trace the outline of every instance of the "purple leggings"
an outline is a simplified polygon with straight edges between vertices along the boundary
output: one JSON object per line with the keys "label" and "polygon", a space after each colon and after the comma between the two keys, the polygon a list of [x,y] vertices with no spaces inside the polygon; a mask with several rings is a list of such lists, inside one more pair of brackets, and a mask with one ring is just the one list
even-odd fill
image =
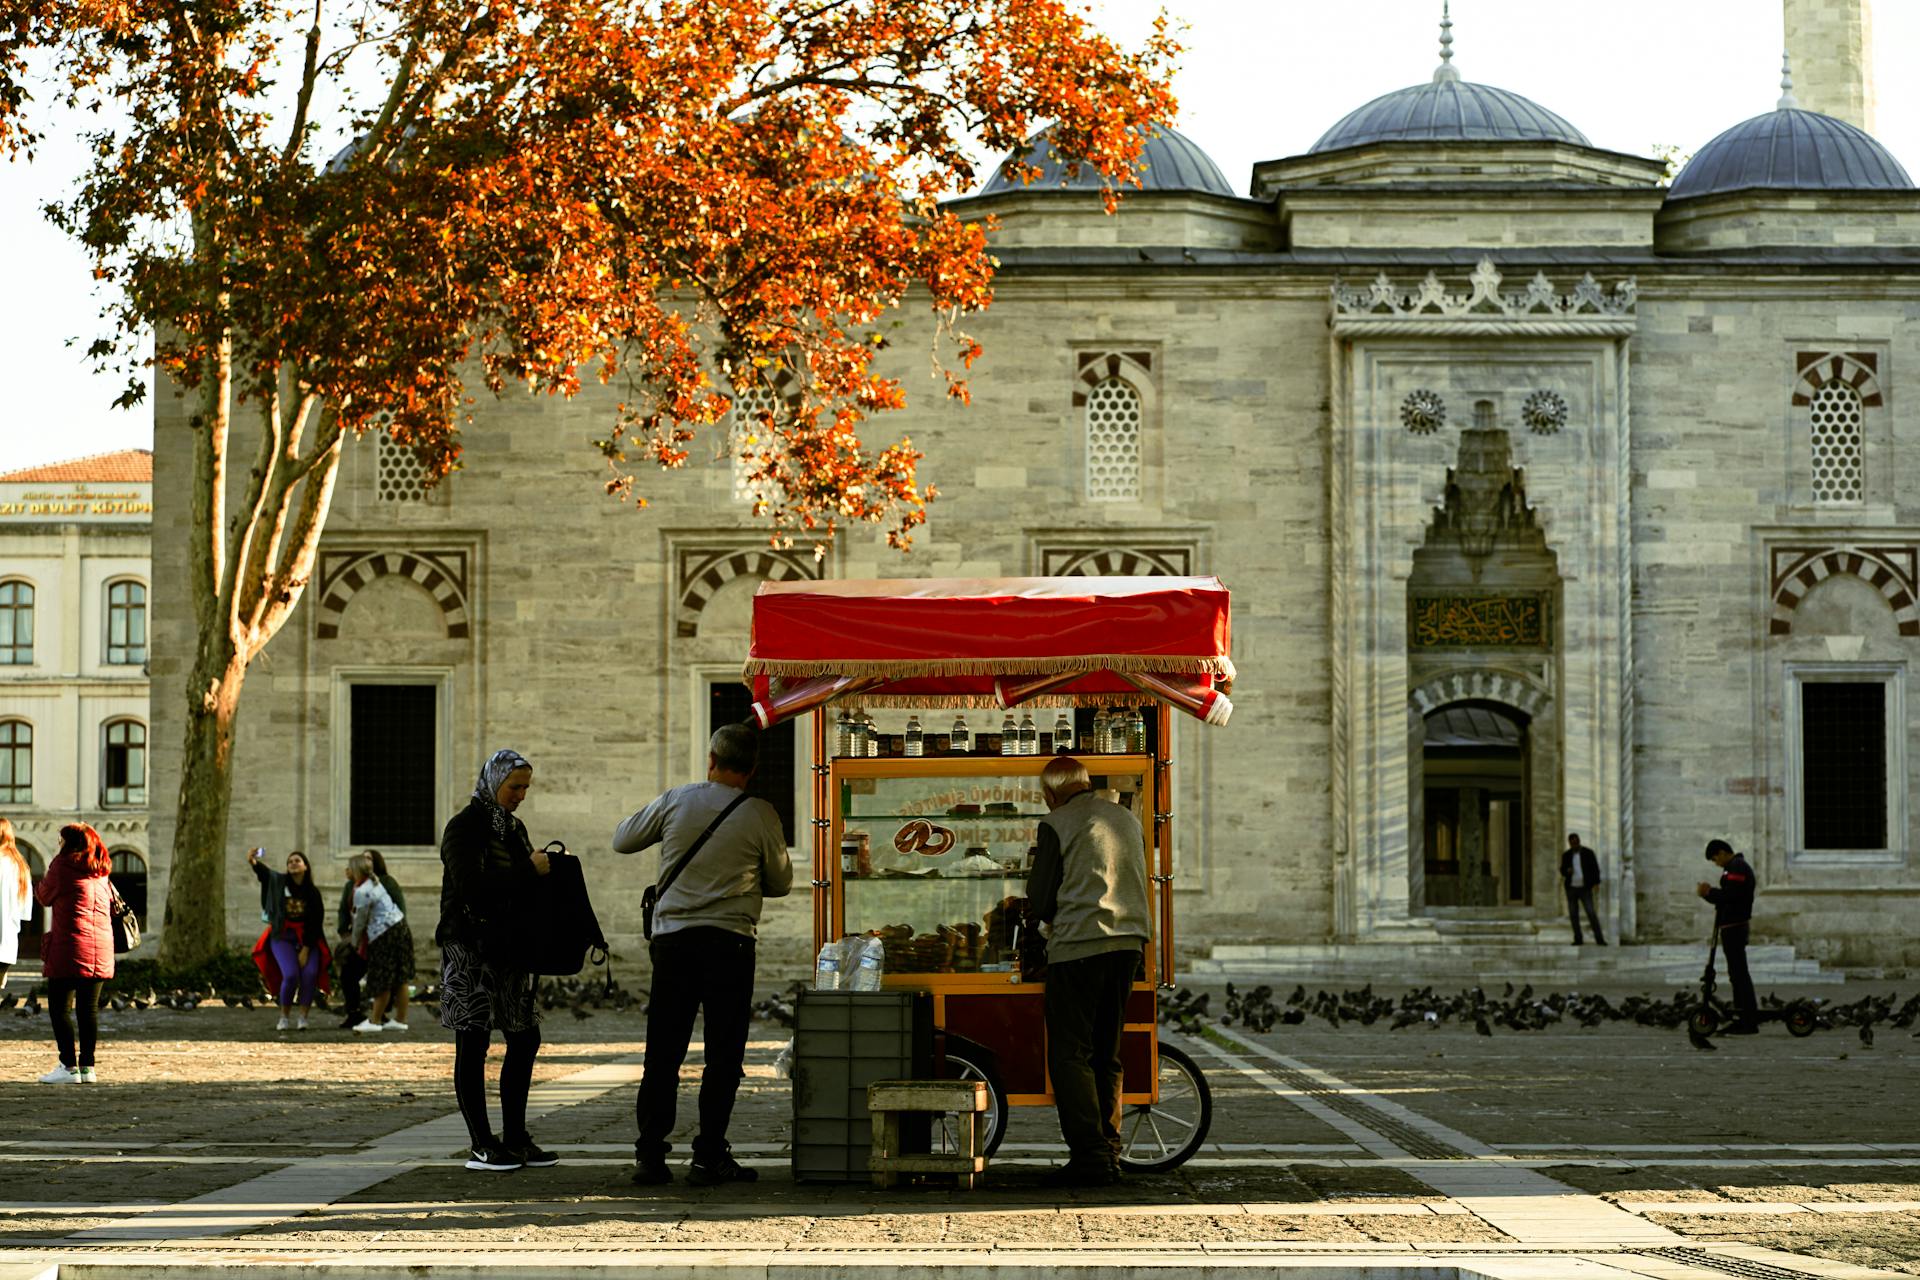
{"label": "purple leggings", "polygon": [[320,949],[316,947],[309,950],[306,967],[302,968],[298,962],[298,943],[276,937],[270,940],[271,949],[281,973],[281,982],[277,1002],[284,1007],[294,1004],[296,991],[299,997],[297,1002],[304,1007],[313,1003],[321,965]]}

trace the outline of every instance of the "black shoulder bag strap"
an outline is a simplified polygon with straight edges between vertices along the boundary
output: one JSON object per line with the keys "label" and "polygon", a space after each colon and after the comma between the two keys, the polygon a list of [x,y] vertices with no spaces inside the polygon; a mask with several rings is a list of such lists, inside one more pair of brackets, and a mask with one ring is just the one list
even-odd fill
{"label": "black shoulder bag strap", "polygon": [[645,936],[650,940],[653,934],[652,921],[654,908],[680,874],[694,859],[710,838],[732,813],[736,809],[750,797],[743,792],[726,805],[680,859],[643,898],[643,923]]}

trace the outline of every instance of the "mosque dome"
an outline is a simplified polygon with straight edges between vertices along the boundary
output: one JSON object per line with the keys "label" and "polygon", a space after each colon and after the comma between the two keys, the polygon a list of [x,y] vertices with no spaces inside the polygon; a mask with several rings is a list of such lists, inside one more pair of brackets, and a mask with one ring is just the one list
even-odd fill
{"label": "mosque dome", "polygon": [[[1213,160],[1197,144],[1169,126],[1157,125],[1144,143],[1142,154],[1135,167],[1144,191],[1193,191],[1228,197],[1237,195]],[[1004,162],[981,190],[983,195],[1055,189],[1096,190],[1102,186],[1102,175],[1090,166],[1083,166],[1077,177],[1067,178],[1067,163],[1054,153],[1045,129],[1032,139],[1026,161],[1040,170],[1039,177],[1027,185],[1009,176]]]}
{"label": "mosque dome", "polygon": [[1792,95],[1790,78],[1783,70],[1782,97],[1776,110],[1744,121],[1716,136],[1698,151],[1672,183],[1668,199],[1682,199],[1747,189],[1829,190],[1912,190],[1915,184],[1891,153],[1864,130],[1831,116],[1799,108]]}
{"label": "mosque dome", "polygon": [[1376,98],[1342,118],[1309,149],[1309,155],[1382,142],[1432,142],[1477,141],[1508,142],[1551,141],[1590,147],[1589,139],[1565,119],[1521,95],[1492,86],[1465,81],[1452,65],[1451,18],[1444,9],[1441,30],[1441,62],[1430,80]]}

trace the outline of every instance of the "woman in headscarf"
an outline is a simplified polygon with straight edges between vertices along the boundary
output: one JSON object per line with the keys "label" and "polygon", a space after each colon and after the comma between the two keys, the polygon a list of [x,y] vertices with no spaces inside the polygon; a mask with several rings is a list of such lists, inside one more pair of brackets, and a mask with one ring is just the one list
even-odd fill
{"label": "woman in headscarf", "polygon": [[[520,959],[521,912],[536,879],[551,870],[546,853],[534,850],[525,827],[514,814],[532,785],[532,765],[516,751],[500,750],[483,765],[469,805],[447,823],[442,839],[443,884],[436,942],[442,950],[441,1023],[455,1035],[454,1090],[471,1139],[468,1169],[498,1171],[558,1164],[558,1157],[536,1146],[526,1128],[526,1109],[534,1063],[540,1044],[535,978]],[[497,1137],[490,1126],[485,1093],[485,1063],[492,1029],[502,1031],[507,1046],[500,1079],[501,1129]]]}
{"label": "woman in headscarf", "polygon": [[[94,1083],[98,1004],[103,985],[114,977],[115,969],[111,916],[110,854],[95,829],[84,823],[61,827],[60,849],[34,891],[38,902],[49,909],[49,919],[41,943],[42,972],[60,1065],[38,1078],[44,1083]],[[74,1016],[77,1009],[78,1035],[76,1044]]]}

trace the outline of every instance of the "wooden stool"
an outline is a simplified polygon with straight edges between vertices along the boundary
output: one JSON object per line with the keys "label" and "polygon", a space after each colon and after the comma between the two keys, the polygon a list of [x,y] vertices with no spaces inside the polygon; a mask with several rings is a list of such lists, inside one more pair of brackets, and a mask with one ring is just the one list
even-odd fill
{"label": "wooden stool", "polygon": [[[868,1086],[868,1103],[872,1126],[872,1142],[869,1166],[875,1188],[891,1188],[900,1173],[954,1174],[963,1189],[974,1189],[985,1168],[979,1120],[990,1104],[985,1081],[931,1080],[876,1081]],[[958,1117],[958,1153],[901,1154],[900,1149],[900,1116],[904,1113],[953,1113]]]}

